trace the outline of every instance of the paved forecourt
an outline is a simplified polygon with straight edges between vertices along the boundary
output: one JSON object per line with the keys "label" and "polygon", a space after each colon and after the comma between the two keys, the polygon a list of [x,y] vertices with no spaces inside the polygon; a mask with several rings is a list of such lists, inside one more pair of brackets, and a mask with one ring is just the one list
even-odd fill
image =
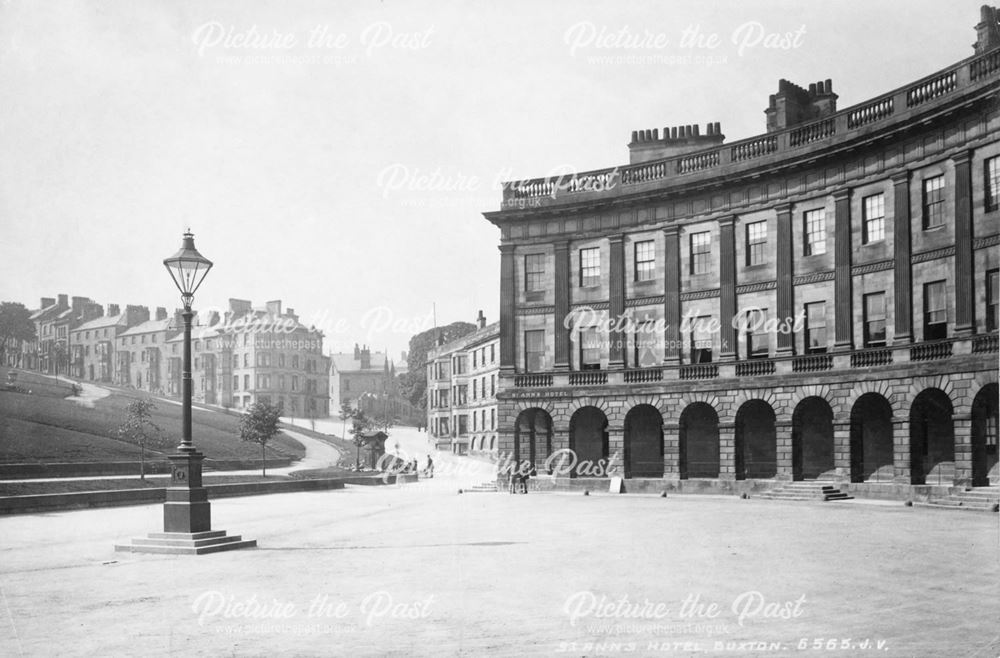
{"label": "paved forecourt", "polygon": [[996,655],[997,516],[855,503],[789,503],[730,497],[549,494],[458,494],[445,477],[425,483],[228,499],[213,502],[213,527],[258,540],[260,548],[214,555],[182,557],[114,553],[113,544],[160,528],[161,505],[0,518],[0,584],[4,602],[0,655],[50,656],[133,655],[159,656],[272,655],[684,655],[690,652],[770,655],[822,653],[849,656],[871,652],[891,656]]}

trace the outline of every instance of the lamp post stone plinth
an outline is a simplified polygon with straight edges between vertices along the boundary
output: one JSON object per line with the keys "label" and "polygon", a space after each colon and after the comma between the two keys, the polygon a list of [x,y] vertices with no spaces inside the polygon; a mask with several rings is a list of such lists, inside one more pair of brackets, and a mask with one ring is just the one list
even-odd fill
{"label": "lamp post stone plinth", "polygon": [[195,250],[192,233],[184,233],[182,249],[164,263],[181,292],[184,309],[183,313],[182,438],[176,454],[168,456],[171,462],[171,478],[164,505],[164,532],[133,539],[131,544],[115,545],[117,551],[181,554],[201,554],[256,546],[256,540],[245,540],[237,535],[227,535],[225,531],[212,531],[210,506],[207,489],[202,484],[202,470],[204,455],[195,449],[192,437],[192,382],[191,335],[193,312],[191,307],[194,293],[213,264]]}

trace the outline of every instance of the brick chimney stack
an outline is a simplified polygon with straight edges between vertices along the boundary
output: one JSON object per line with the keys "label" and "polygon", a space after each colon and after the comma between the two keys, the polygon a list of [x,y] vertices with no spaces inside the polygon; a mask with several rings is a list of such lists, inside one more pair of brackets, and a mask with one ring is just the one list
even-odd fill
{"label": "brick chimney stack", "polygon": [[769,97],[769,106],[765,111],[768,132],[773,132],[829,116],[836,112],[836,103],[838,96],[832,91],[832,79],[809,84],[808,90],[784,79],[780,79],[778,92]]}
{"label": "brick chimney stack", "polygon": [[120,308],[118,304],[109,303],[107,306],[107,316],[112,317],[120,315]]}
{"label": "brick chimney stack", "polygon": [[482,310],[478,310],[477,322],[478,328],[481,329],[485,328],[486,324],[486,319]]}
{"label": "brick chimney stack", "polygon": [[155,318],[157,321],[166,320],[168,316],[167,311],[165,307],[157,307],[155,313]]}
{"label": "brick chimney stack", "polygon": [[371,365],[371,355],[370,350],[368,346],[364,346],[360,353],[361,369],[364,370],[370,369]]}
{"label": "brick chimney stack", "polygon": [[725,139],[719,122],[706,123],[706,131],[703,135],[698,124],[664,127],[662,140],[658,129],[652,129],[632,131],[631,140],[628,146],[630,154],[630,164],[636,164],[660,159],[721,145]]}
{"label": "brick chimney stack", "polygon": [[975,26],[977,34],[977,41],[973,46],[976,54],[982,54],[1000,45],[1000,8],[983,5],[981,8],[981,22]]}

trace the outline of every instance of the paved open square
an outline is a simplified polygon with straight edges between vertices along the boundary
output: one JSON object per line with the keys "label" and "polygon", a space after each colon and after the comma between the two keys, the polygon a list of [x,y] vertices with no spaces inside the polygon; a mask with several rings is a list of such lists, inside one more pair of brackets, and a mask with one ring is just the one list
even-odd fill
{"label": "paved open square", "polygon": [[258,540],[258,549],[200,556],[160,556],[114,553],[112,544],[158,529],[163,509],[159,505],[11,517],[0,520],[0,572],[4,620],[0,656],[62,656],[583,655],[776,655],[997,656],[997,516],[860,502],[790,503],[730,497],[550,494],[459,494],[446,478],[415,484],[227,499],[213,502],[214,527]]}

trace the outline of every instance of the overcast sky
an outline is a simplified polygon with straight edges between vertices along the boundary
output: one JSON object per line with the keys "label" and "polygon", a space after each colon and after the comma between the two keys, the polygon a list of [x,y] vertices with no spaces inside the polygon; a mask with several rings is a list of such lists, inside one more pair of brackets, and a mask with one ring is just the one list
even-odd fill
{"label": "overcast sky", "polygon": [[[981,1],[709,2],[398,2],[186,2],[150,0],[103,2],[0,0],[0,298],[37,307],[40,297],[67,293],[109,303],[175,307],[179,298],[160,261],[178,249],[182,232],[190,225],[200,251],[216,263],[195,301],[198,308],[225,306],[229,297],[251,299],[256,306],[275,298],[327,331],[327,346],[335,351],[363,342],[397,355],[413,333],[430,327],[434,302],[439,324],[473,319],[480,308],[493,322],[499,309],[499,232],[480,215],[500,206],[499,181],[540,176],[561,165],[583,170],[625,164],[630,130],[719,121],[728,142],[764,132],[764,108],[780,77],[803,85],[831,77],[842,109],[970,56]],[[636,56],[642,61],[607,62],[607,56]],[[681,44],[685,32],[701,37],[694,45]]]}

